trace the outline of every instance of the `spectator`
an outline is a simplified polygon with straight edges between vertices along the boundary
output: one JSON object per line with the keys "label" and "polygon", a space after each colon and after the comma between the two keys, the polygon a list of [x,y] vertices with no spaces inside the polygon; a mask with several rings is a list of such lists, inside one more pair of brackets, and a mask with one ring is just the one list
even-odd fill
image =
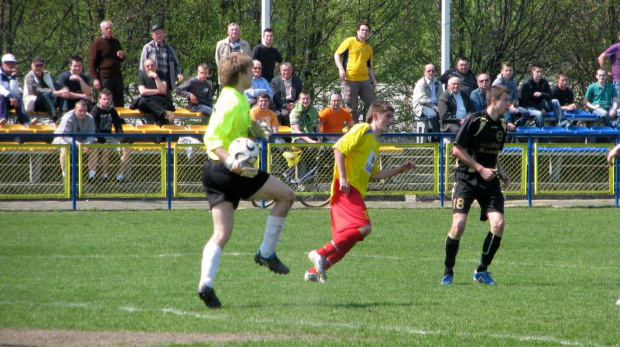
{"label": "spectator", "polygon": [[[87,113],[87,106],[85,101],[81,100],[76,102],[74,110],[68,112],[63,115],[59,124],[54,133],[57,134],[74,134],[76,145],[87,144],[94,144],[94,137],[91,135],[87,135],[80,136],[80,134],[95,134],[95,126],[93,117]],[[66,163],[65,159],[66,155],[66,147],[61,147],[60,160],[60,164],[62,172],[62,176],[65,177],[66,173],[65,169]],[[72,136],[66,136],[62,137],[55,137],[53,143],[56,144],[72,144]],[[96,173],[95,164],[92,156],[89,157],[89,179],[94,178]],[[90,148],[83,148],[83,153],[89,153]]]}
{"label": "spectator", "polygon": [[510,101],[511,103],[507,113],[504,116],[507,123],[507,127],[509,131],[514,131],[517,125],[525,125],[530,116],[529,111],[522,107],[519,107],[519,95],[518,84],[514,77],[514,67],[512,63],[508,62],[503,62],[501,71],[492,85],[500,85],[504,87],[508,90],[510,97]]}
{"label": "spectator", "polygon": [[473,112],[473,108],[471,104],[470,97],[467,93],[461,90],[461,78],[453,75],[448,81],[446,90],[440,97],[438,103],[438,109],[441,125],[441,131],[456,133],[458,132],[468,113]]}
{"label": "spectator", "polygon": [[426,64],[423,71],[424,77],[417,81],[414,88],[413,99],[413,106],[415,115],[419,117],[424,117],[429,121],[432,132],[439,132],[440,130],[437,104],[439,96],[443,93],[443,88],[441,82],[435,78],[436,74],[436,67],[432,64]]}
{"label": "spectator", "polygon": [[596,74],[597,82],[588,86],[584,99],[584,105],[590,109],[602,122],[606,126],[612,126],[611,120],[616,118],[616,113],[618,105],[618,95],[613,85],[606,82],[607,74],[605,70],[599,69]]}
{"label": "spectator", "polygon": [[134,101],[133,106],[139,109],[143,112],[153,114],[155,124],[161,126],[173,120],[175,108],[167,92],[166,82],[162,80],[164,75],[155,71],[155,60],[148,58],[144,64],[145,70],[140,70],[137,83],[140,96]]}
{"label": "spectator", "polygon": [[112,37],[113,31],[113,24],[109,21],[105,21],[100,24],[102,33],[102,37],[94,40],[90,47],[89,70],[90,76],[93,82],[93,88],[98,91],[105,87],[112,92],[114,105],[116,107],[124,107],[124,85],[121,64],[126,58],[121,46],[120,41],[116,38]]}
{"label": "spectator", "polygon": [[[606,58],[610,60],[611,64],[611,74],[612,80],[616,90],[616,92],[620,97],[620,43],[616,43],[607,48],[604,52],[599,55],[598,60],[601,69],[606,70],[605,61]],[[620,32],[618,35],[618,39],[620,42]]]}
{"label": "spectator", "polygon": [[478,88],[473,91],[470,96],[470,100],[475,111],[481,111],[485,109],[487,105],[486,94],[490,88],[491,84],[489,75],[485,74],[486,73],[482,73],[477,76],[477,82]]}
{"label": "spectator", "polygon": [[574,102],[574,94],[572,90],[569,86],[569,79],[568,75],[564,72],[560,71],[558,75],[557,84],[551,88],[551,95],[552,99],[557,99],[563,111],[572,111],[577,108]]}
{"label": "spectator", "polygon": [[175,52],[170,45],[164,42],[165,34],[162,25],[153,25],[151,32],[151,37],[154,39],[143,47],[140,59],[140,70],[145,70],[144,65],[147,58],[150,58],[156,62],[156,71],[164,76],[163,77],[162,81],[165,81],[167,85],[167,92],[169,92],[175,84],[177,78],[181,83],[184,79],[181,67]]}
{"label": "spectator", "polygon": [[[358,103],[358,96],[362,100],[367,110],[371,103],[377,99],[374,90],[377,86],[377,82],[374,71],[373,51],[371,46],[367,42],[370,35],[370,28],[368,24],[364,23],[358,23],[356,31],[356,36],[350,37],[344,40],[337,49],[334,55],[335,64],[338,68],[340,80],[343,82],[343,94],[345,104],[352,114],[354,122],[359,122]],[[344,57],[344,64],[342,60]]]}
{"label": "spectator", "polygon": [[531,77],[522,83],[519,101],[521,106],[527,109],[532,117],[536,118],[536,125],[540,127],[544,126],[544,117],[549,111],[553,111],[556,118],[556,124],[559,126],[563,126],[564,115],[559,102],[551,97],[551,90],[548,81],[543,76],[543,69],[537,65],[533,65],[531,69]]}
{"label": "spectator", "polygon": [[[116,110],[112,105],[112,93],[106,89],[102,89],[99,94],[98,104],[93,107],[90,113],[93,118],[95,126],[95,132],[102,134],[111,134],[113,125],[116,134],[123,134],[122,122]],[[103,169],[103,173],[102,178],[106,180],[109,176],[108,172],[109,162],[110,148],[100,148],[102,149],[92,148],[91,158],[93,163],[91,170],[95,172],[95,178],[99,160],[99,155],[101,152],[101,165]],[[124,178],[130,153],[130,148],[124,146],[121,150],[121,159],[119,171],[115,178],[120,181]],[[109,136],[96,137],[96,142],[100,144],[119,144],[127,139],[123,138]]]}
{"label": "spectator", "polygon": [[203,63],[198,66],[197,71],[197,76],[184,83],[175,89],[176,94],[187,98],[192,112],[199,112],[209,118],[213,111],[213,107],[212,86],[208,79],[210,71],[207,64]]}
{"label": "spectator", "polygon": [[446,71],[437,79],[443,84],[447,84],[450,78],[454,76],[461,78],[461,90],[469,95],[477,88],[476,83],[476,78],[474,73],[470,69],[470,64],[468,58],[464,57],[459,57],[457,60],[457,67]]}
{"label": "spectator", "polygon": [[27,112],[40,111],[47,112],[54,122],[57,122],[60,112],[58,109],[62,103],[62,97],[69,97],[69,92],[68,88],[62,86],[56,81],[51,73],[45,70],[45,65],[42,57],[36,57],[32,60],[31,67],[32,70],[25,76],[25,87],[23,93],[23,99],[25,108]]}
{"label": "spectator", "polygon": [[[309,91],[301,91],[299,95],[299,100],[295,105],[294,109],[291,111],[290,118],[292,133],[304,134],[305,133],[321,133],[321,126],[317,109],[311,105],[312,101]],[[303,135],[301,136],[292,138],[294,143],[316,143],[320,142],[319,139]]]}
{"label": "spectator", "polygon": [[253,60],[253,66],[252,70],[253,74],[252,85],[251,87],[243,92],[251,106],[255,105],[257,101],[257,96],[264,93],[267,93],[271,101],[273,98],[273,91],[269,83],[265,78],[261,77],[262,69],[262,63],[258,60]]}
{"label": "spectator", "polygon": [[[354,124],[352,116],[350,112],[341,106],[342,104],[342,95],[338,92],[334,92],[330,97],[330,107],[324,109],[320,111],[319,116],[321,127],[321,133],[344,133],[343,128],[345,126],[350,129]],[[329,142],[332,143],[337,141],[341,136],[337,136],[335,137],[325,137],[325,142]]]}
{"label": "spectator", "polygon": [[64,112],[74,109],[75,103],[79,100],[84,100],[88,102],[92,101],[90,83],[90,79],[83,73],[83,60],[78,56],[72,56],[69,61],[69,70],[61,74],[58,79],[58,83],[69,90],[68,97],[63,97],[62,110]]}
{"label": "spectator", "polygon": [[271,82],[274,77],[275,70],[280,66],[278,65],[284,61],[279,51],[273,46],[274,34],[273,30],[267,27],[263,32],[263,42],[254,47],[251,53],[252,59],[259,60],[263,68],[262,75],[268,82]]}
{"label": "spectator", "polygon": [[257,121],[263,128],[267,128],[270,133],[278,133],[278,122],[277,115],[273,111],[269,109],[270,99],[269,95],[267,93],[263,93],[257,96],[257,105],[250,110],[250,114],[253,120]]}
{"label": "spectator", "polygon": [[292,64],[288,62],[285,62],[280,65],[281,76],[275,77],[270,84],[273,91],[273,100],[277,112],[280,125],[285,126],[290,126],[290,113],[295,106],[295,102],[299,97],[300,92],[303,90],[303,85],[301,79],[296,76],[293,76],[293,68]]}
{"label": "spectator", "polygon": [[218,42],[217,41],[215,57],[216,63],[219,69],[220,62],[234,52],[240,52],[250,56],[251,48],[248,42],[240,38],[241,31],[240,26],[236,23],[230,23],[228,26],[228,37]]}
{"label": "spectator", "polygon": [[33,119],[31,123],[23,103],[19,88],[19,82],[17,78],[18,69],[17,68],[17,62],[15,56],[11,54],[6,54],[2,56],[2,66],[0,72],[0,126],[3,126],[8,121],[9,109],[15,109],[18,123],[25,125],[38,123],[38,119]]}

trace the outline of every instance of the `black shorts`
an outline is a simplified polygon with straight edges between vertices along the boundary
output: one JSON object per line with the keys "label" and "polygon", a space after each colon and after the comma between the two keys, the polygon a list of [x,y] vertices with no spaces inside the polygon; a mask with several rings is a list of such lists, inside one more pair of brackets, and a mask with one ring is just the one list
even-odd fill
{"label": "black shorts", "polygon": [[[468,173],[456,171],[454,175],[455,186],[454,186],[452,199],[453,207],[453,213],[468,213],[474,200],[477,200],[482,210],[481,215],[485,217],[487,212],[492,211],[504,214],[504,197],[502,193],[500,179],[496,177],[490,181],[486,181],[481,178],[479,174],[475,173]],[[481,217],[482,220],[486,219]]]}
{"label": "black shorts", "polygon": [[234,173],[225,167],[224,163],[207,159],[204,163],[202,170],[202,182],[210,207],[211,208],[221,201],[228,201],[232,203],[235,209],[237,208],[241,199],[247,200],[259,190],[267,181],[270,175],[263,171],[258,171],[258,174],[252,178],[244,177]]}

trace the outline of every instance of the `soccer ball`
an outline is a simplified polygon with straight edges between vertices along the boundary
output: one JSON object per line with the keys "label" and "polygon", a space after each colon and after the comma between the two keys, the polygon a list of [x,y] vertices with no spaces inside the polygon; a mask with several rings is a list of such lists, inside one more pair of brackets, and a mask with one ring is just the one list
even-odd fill
{"label": "soccer ball", "polygon": [[247,160],[247,163],[253,166],[258,158],[259,151],[257,146],[252,139],[242,137],[234,140],[230,145],[228,149],[228,155],[238,160],[240,160],[248,157],[251,158]]}

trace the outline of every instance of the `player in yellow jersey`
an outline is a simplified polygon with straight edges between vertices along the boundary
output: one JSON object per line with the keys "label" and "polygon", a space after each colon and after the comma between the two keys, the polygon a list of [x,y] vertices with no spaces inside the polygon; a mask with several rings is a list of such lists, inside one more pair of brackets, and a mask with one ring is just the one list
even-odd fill
{"label": "player in yellow jersey", "polygon": [[205,189],[212,214],[214,226],[213,235],[204,247],[198,295],[208,308],[219,308],[221,304],[214,291],[213,284],[222,250],[231,236],[234,222],[234,211],[238,206],[240,199],[257,199],[274,200],[275,204],[268,218],[263,242],[254,257],[256,263],[278,274],[287,274],[290,270],[277,257],[275,251],[287,216],[295,197],[291,188],[266,172],[257,170],[254,166],[247,164],[243,158],[239,160],[227,155],[229,144],[238,137],[248,137],[248,130],[252,123],[249,112],[250,108],[243,92],[251,86],[253,64],[250,57],[241,53],[231,53],[227,58],[221,61],[218,69],[220,81],[223,87],[212,114],[204,139],[209,158],[205,162],[202,170],[202,182]]}
{"label": "player in yellow jersey", "polygon": [[346,254],[358,241],[362,241],[371,231],[371,224],[363,198],[366,194],[369,181],[385,179],[408,171],[414,168],[415,164],[410,161],[406,161],[394,168],[383,170],[379,168],[379,144],[378,139],[382,134],[388,131],[394,116],[394,109],[387,101],[379,101],[371,104],[367,116],[367,123],[361,123],[356,125],[333,146],[335,159],[334,177],[332,185],[331,204],[332,240],[322,248],[309,253],[309,258],[315,266],[306,272],[305,277],[306,281],[323,282],[327,279],[326,270],[342,259]]}

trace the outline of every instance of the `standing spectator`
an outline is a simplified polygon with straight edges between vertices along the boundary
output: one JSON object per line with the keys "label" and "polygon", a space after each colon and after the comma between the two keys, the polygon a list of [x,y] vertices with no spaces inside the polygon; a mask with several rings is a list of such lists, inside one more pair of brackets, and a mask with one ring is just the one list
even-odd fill
{"label": "standing spectator", "polygon": [[90,76],[93,82],[93,88],[98,91],[105,88],[111,91],[113,96],[113,102],[115,107],[124,107],[124,85],[121,64],[126,58],[121,46],[120,41],[112,36],[113,32],[113,24],[109,21],[104,21],[100,24],[102,37],[94,40],[90,47],[89,68]]}
{"label": "standing spectator", "polygon": [[[290,115],[291,128],[291,132],[299,134],[317,133],[321,133],[321,124],[318,115],[318,111],[312,104],[312,99],[309,92],[303,90],[299,95],[299,100],[296,104]],[[316,143],[320,142],[319,139],[301,135],[301,136],[292,138],[294,143]]]}
{"label": "standing spectator", "polygon": [[210,71],[207,64],[203,63],[198,66],[197,71],[197,76],[184,83],[175,89],[176,94],[186,97],[190,105],[190,110],[193,112],[200,112],[208,118],[213,113],[213,107],[212,86],[208,79]]}
{"label": "standing spectator", "polygon": [[429,122],[433,132],[439,132],[440,130],[437,104],[439,96],[443,93],[443,88],[441,82],[435,78],[436,74],[436,67],[432,64],[426,64],[423,71],[424,77],[417,81],[414,88],[413,99],[413,106],[415,115],[419,117],[425,117]]}
{"label": "standing spectator", "polygon": [[550,86],[547,80],[543,76],[543,69],[537,65],[533,65],[531,69],[531,77],[529,78],[522,84],[519,99],[520,105],[528,110],[531,116],[536,118],[536,123],[538,127],[544,126],[544,117],[549,111],[553,111],[556,118],[556,124],[559,126],[564,126],[563,122],[564,116],[559,101],[555,99],[552,99]]}
{"label": "standing spectator", "polygon": [[[612,80],[616,90],[616,94],[620,95],[620,43],[616,43],[607,48],[604,52],[599,55],[598,60],[601,69],[606,70],[605,59],[609,59],[611,63],[611,74]],[[620,42],[620,32],[618,35],[618,39]]]}
{"label": "standing spectator", "polygon": [[[93,118],[87,111],[88,109],[85,101],[80,100],[76,102],[74,110],[68,112],[63,115],[57,128],[55,129],[54,134],[72,134],[76,135],[75,140],[76,145],[87,144],[93,144],[95,140],[93,136],[80,136],[80,134],[95,134],[95,126]],[[65,177],[66,173],[65,169],[66,163],[65,159],[66,155],[66,147],[61,147],[60,160],[60,164],[62,172],[62,176]],[[63,137],[54,137],[53,144],[72,144],[72,136],[65,136]],[[93,156],[89,156],[89,179],[94,178],[96,173],[95,168],[96,164],[93,160]],[[85,154],[90,152],[90,148],[82,148]]]}
{"label": "standing spectator", "polygon": [[283,62],[283,58],[277,48],[273,47],[274,33],[272,29],[266,28],[263,32],[263,42],[254,47],[251,53],[252,59],[259,60],[262,66],[262,76],[270,83],[274,77],[275,70],[278,68],[279,64]]}
{"label": "standing spectator", "polygon": [[262,70],[263,70],[261,62],[258,60],[253,60],[253,69],[252,67],[253,76],[251,88],[244,91],[244,94],[248,100],[251,106],[255,105],[257,101],[257,96],[261,94],[267,93],[271,101],[273,98],[273,91],[269,83],[265,78],[261,77]]}
{"label": "standing spectator", "polygon": [[54,122],[57,122],[60,113],[59,108],[62,104],[62,97],[69,97],[69,92],[68,88],[64,87],[57,82],[49,71],[45,70],[45,63],[41,57],[35,57],[31,63],[31,71],[25,77],[25,85],[23,93],[23,99],[25,108],[27,112],[40,111],[47,112]]}
{"label": "standing spectator", "polygon": [[337,49],[334,55],[335,63],[338,69],[340,79],[343,83],[343,94],[345,104],[352,114],[354,122],[359,122],[358,101],[359,96],[367,109],[371,103],[377,99],[374,90],[377,85],[374,69],[373,51],[371,46],[367,42],[370,35],[370,28],[368,24],[364,23],[358,23],[356,31],[356,36],[350,37],[344,40]]}
{"label": "standing spectator", "polygon": [[491,85],[490,76],[484,73],[482,73],[477,76],[477,82],[478,88],[473,91],[470,96],[470,100],[475,111],[481,111],[486,109],[487,103],[486,98],[486,94],[490,88]]}
{"label": "standing spectator", "polygon": [[557,85],[551,87],[551,95],[553,99],[557,99],[563,111],[572,111],[576,109],[576,105],[574,101],[574,94],[572,90],[569,86],[569,78],[566,72],[560,71],[557,78]]}
{"label": "standing spectator", "polygon": [[[345,126],[350,129],[354,124],[351,113],[340,105],[342,105],[342,95],[338,92],[334,92],[330,97],[330,107],[324,109],[320,111],[319,116],[321,127],[321,133],[343,133],[343,127]],[[337,137],[325,137],[325,142],[330,142],[332,143],[338,140],[339,136]]]}
{"label": "standing spectator", "polygon": [[159,126],[166,124],[174,119],[174,106],[170,97],[167,93],[166,83],[163,79],[163,75],[155,70],[155,61],[149,58],[144,62],[145,70],[140,70],[137,83],[140,96],[134,104],[140,111],[153,114],[154,118],[154,123]]}
{"label": "standing spectator", "polygon": [[144,65],[147,58],[150,58],[154,60],[156,64],[156,72],[163,74],[163,81],[165,81],[167,85],[167,92],[173,89],[177,78],[181,83],[184,78],[181,67],[175,52],[170,45],[164,42],[165,33],[162,25],[155,25],[152,27],[151,34],[153,40],[143,47],[140,59],[140,70],[145,70]]}
{"label": "standing spectator", "polygon": [[518,105],[519,101],[519,95],[518,84],[514,76],[514,65],[510,62],[504,62],[502,65],[501,71],[492,85],[500,85],[506,88],[509,92],[511,104],[507,112],[504,116],[507,122],[508,130],[510,131],[514,131],[517,125],[524,125],[530,117],[529,111]]}
{"label": "standing spectator", "polygon": [[590,109],[602,122],[606,126],[612,126],[612,122],[611,120],[616,118],[616,112],[618,105],[618,95],[613,85],[606,82],[607,74],[605,70],[599,69],[596,74],[597,82],[588,86],[584,99],[584,105]]}
{"label": "standing spectator", "polygon": [[481,219],[489,221],[490,229],[483,244],[483,249],[480,262],[473,275],[474,281],[491,285],[497,284],[490,276],[487,268],[491,263],[500,245],[504,230],[504,198],[501,188],[500,180],[504,182],[504,186],[508,186],[511,180],[503,170],[498,158],[499,153],[503,148],[507,129],[505,121],[502,117],[506,112],[510,104],[509,94],[506,89],[500,86],[493,86],[487,94],[487,109],[470,115],[462,126],[456,138],[452,153],[458,160],[458,165],[454,174],[455,188],[453,192],[453,212],[452,225],[445,242],[445,270],[441,285],[452,285],[454,274],[453,270],[461,238],[465,230],[469,211],[473,201],[477,200],[481,207]]}
{"label": "standing spectator", "polygon": [[84,100],[88,102],[92,101],[90,83],[90,79],[83,73],[83,60],[78,56],[72,56],[69,61],[69,70],[61,74],[58,79],[58,83],[69,90],[68,97],[63,97],[62,111],[65,112],[74,109],[75,103],[79,100]]}
{"label": "standing spectator", "polygon": [[463,123],[464,123],[468,113],[473,112],[469,95],[461,90],[461,77],[453,76],[448,81],[446,90],[440,97],[438,103],[438,110],[441,126],[441,131],[448,132],[457,133]]}
{"label": "standing spectator", "polygon": [[257,105],[250,110],[250,114],[253,120],[259,123],[263,128],[267,128],[269,131],[269,133],[278,133],[278,122],[277,115],[273,111],[269,109],[270,99],[269,94],[263,93],[257,96]]}
{"label": "standing spectator", "polygon": [[293,76],[293,68],[292,64],[288,62],[285,62],[280,65],[280,70],[281,76],[275,77],[270,84],[273,91],[273,100],[275,108],[277,112],[279,121],[281,126],[290,126],[290,113],[295,106],[295,102],[299,98],[299,94],[303,89],[303,84],[300,78],[296,76]]}
{"label": "standing spectator", "polygon": [[219,67],[220,62],[234,52],[240,52],[250,56],[251,48],[248,42],[240,38],[241,32],[240,26],[236,23],[230,23],[228,26],[228,37],[224,39],[217,42],[216,47],[215,57],[216,65]]}
{"label": "standing spectator", "polygon": [[217,100],[211,120],[204,137],[208,157],[202,169],[202,181],[213,218],[213,233],[203,250],[198,296],[208,308],[218,308],[222,305],[215,293],[213,286],[222,250],[232,235],[235,211],[241,199],[262,199],[276,201],[268,217],[262,245],[254,256],[254,261],[261,266],[266,266],[276,274],[287,274],[291,271],[279,259],[276,254],[276,248],[279,242],[286,218],[295,198],[293,190],[275,177],[248,164],[246,160],[234,158],[227,153],[231,142],[240,137],[248,137],[248,129],[251,123],[249,112],[249,105],[242,92],[251,85],[252,75],[252,61],[250,57],[239,53],[233,53],[220,62],[219,71],[223,89]]}
{"label": "standing spectator", "polygon": [[470,70],[470,66],[469,59],[465,57],[459,57],[457,60],[457,67],[448,70],[443,73],[438,79],[441,83],[447,84],[449,79],[455,76],[461,78],[461,90],[469,95],[477,88],[476,83],[476,78],[474,73]]}
{"label": "standing spectator", "polygon": [[[111,134],[113,126],[116,134],[123,134],[122,123],[118,113],[112,105],[112,93],[106,89],[102,89],[99,94],[98,104],[93,107],[90,113],[93,118],[95,126],[95,132],[102,134]],[[94,148],[91,157],[93,164],[91,170],[95,172],[95,176],[98,168],[99,155],[101,152],[101,161],[103,173],[101,177],[106,180],[109,176],[108,172],[109,162],[110,148]],[[121,150],[121,158],[119,171],[115,178],[120,181],[124,178],[130,154],[130,148],[124,146]],[[108,136],[96,137],[96,142],[100,144],[119,144],[125,139],[123,138]]]}
{"label": "standing spectator", "polygon": [[332,240],[319,249],[310,252],[308,255],[314,266],[307,271],[304,277],[306,281],[319,282],[325,282],[327,278],[326,271],[342,259],[353,248],[356,243],[364,240],[371,232],[371,224],[364,201],[369,181],[382,180],[408,171],[414,168],[415,164],[410,161],[405,161],[397,167],[385,170],[381,170],[379,163],[379,137],[388,131],[394,117],[394,109],[387,101],[377,101],[370,106],[366,123],[356,125],[333,146],[335,161],[331,197],[330,201]]}
{"label": "standing spectator", "polygon": [[19,88],[19,82],[17,78],[18,69],[17,68],[17,62],[15,56],[9,53],[2,56],[2,66],[0,72],[0,126],[3,126],[8,120],[8,115],[11,108],[15,109],[18,122],[23,125],[34,124],[38,123],[38,119],[33,119],[31,123],[23,103]]}

